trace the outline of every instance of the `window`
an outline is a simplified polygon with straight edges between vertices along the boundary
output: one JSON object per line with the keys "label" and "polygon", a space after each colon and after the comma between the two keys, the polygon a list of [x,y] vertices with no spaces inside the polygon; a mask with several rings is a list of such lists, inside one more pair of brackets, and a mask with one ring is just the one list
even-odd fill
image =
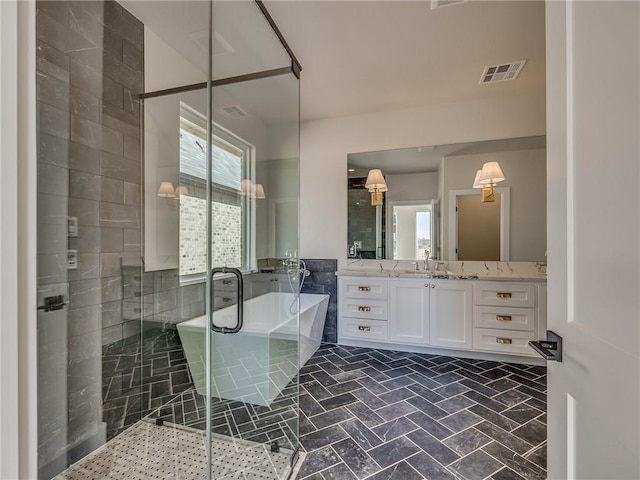
{"label": "window", "polygon": [[[232,133],[214,124],[213,131],[212,208],[212,265],[234,267],[246,271],[255,268],[255,201],[245,187],[246,182],[252,184],[254,175],[254,147]],[[183,280],[193,280],[201,278],[206,271],[207,206],[206,191],[206,119],[185,104],[181,104],[180,133],[180,194],[179,211],[180,222],[179,243],[179,271]]]}

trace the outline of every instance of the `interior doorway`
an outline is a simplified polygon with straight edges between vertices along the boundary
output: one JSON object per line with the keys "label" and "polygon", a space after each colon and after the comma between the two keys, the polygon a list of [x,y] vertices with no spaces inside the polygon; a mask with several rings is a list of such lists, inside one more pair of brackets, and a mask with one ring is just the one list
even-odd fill
{"label": "interior doorway", "polygon": [[509,261],[510,203],[510,191],[509,187],[496,188],[495,202],[481,203],[482,196],[480,191],[476,189],[458,190],[451,190],[449,200],[449,251],[451,260],[470,261]]}
{"label": "interior doorway", "polygon": [[468,195],[466,196],[458,196],[456,205],[458,234],[457,252],[458,260],[469,261],[500,261],[500,196],[496,196],[496,201],[483,203],[481,195]]}

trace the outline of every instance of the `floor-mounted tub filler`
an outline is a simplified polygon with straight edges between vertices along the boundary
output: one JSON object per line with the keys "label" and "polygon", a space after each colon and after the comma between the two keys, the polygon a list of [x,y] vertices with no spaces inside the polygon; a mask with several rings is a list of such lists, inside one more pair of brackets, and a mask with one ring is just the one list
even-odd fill
{"label": "floor-mounted tub filler", "polygon": [[[229,400],[235,400],[268,406],[295,376],[300,368],[317,350],[321,341],[328,304],[329,296],[318,294],[300,294],[272,292],[244,301],[244,320],[242,330],[236,334],[212,335],[211,373],[212,379],[211,396]],[[180,323],[177,327],[196,390],[200,395],[206,395],[206,373],[205,369],[207,316],[202,316]],[[213,313],[213,323],[218,326],[232,327],[236,324],[237,306],[230,306]],[[298,307],[300,312],[300,333],[298,337],[297,320]]]}

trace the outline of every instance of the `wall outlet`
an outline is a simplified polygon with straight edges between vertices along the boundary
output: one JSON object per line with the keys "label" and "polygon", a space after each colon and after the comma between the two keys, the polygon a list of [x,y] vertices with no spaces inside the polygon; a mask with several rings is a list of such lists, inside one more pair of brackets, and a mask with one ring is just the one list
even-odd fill
{"label": "wall outlet", "polygon": [[68,237],[73,238],[78,237],[78,218],[73,216],[69,216],[68,219]]}
{"label": "wall outlet", "polygon": [[353,244],[356,249],[361,249],[362,247],[362,241],[354,241]]}
{"label": "wall outlet", "polygon": [[67,252],[67,269],[69,270],[73,270],[77,269],[78,263],[78,251],[74,249],[69,249]]}

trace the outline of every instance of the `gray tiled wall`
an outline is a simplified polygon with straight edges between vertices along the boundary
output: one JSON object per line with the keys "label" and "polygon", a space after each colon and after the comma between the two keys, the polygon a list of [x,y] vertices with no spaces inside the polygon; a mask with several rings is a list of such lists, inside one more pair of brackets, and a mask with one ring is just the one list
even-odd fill
{"label": "gray tiled wall", "polygon": [[[102,401],[101,346],[139,332],[140,320],[122,318],[123,285],[120,268],[122,264],[139,264],[140,252],[141,204],[140,198],[141,176],[139,106],[137,98],[144,86],[143,24],[114,1],[38,1],[36,5],[38,145],[38,283],[40,292],[68,292],[69,302],[66,312],[66,339],[60,342],[58,329],[46,328],[59,314],[39,312],[39,350],[53,352],[52,363],[41,362],[39,396],[42,425],[53,415],[65,415],[68,422],[40,436],[40,466],[60,458],[73,445],[78,456],[97,445],[104,436],[101,405]],[[67,249],[78,250],[78,269],[67,270]],[[78,237],[68,237],[67,216],[78,217]],[[57,374],[60,382],[46,382]],[[66,412],[56,410],[61,404]]]}
{"label": "gray tiled wall", "polygon": [[310,276],[306,278],[302,290],[303,293],[318,293],[330,295],[329,302],[323,335],[323,341],[330,343],[337,343],[337,279],[336,275],[337,267],[337,259],[304,259],[307,268],[310,272]]}

